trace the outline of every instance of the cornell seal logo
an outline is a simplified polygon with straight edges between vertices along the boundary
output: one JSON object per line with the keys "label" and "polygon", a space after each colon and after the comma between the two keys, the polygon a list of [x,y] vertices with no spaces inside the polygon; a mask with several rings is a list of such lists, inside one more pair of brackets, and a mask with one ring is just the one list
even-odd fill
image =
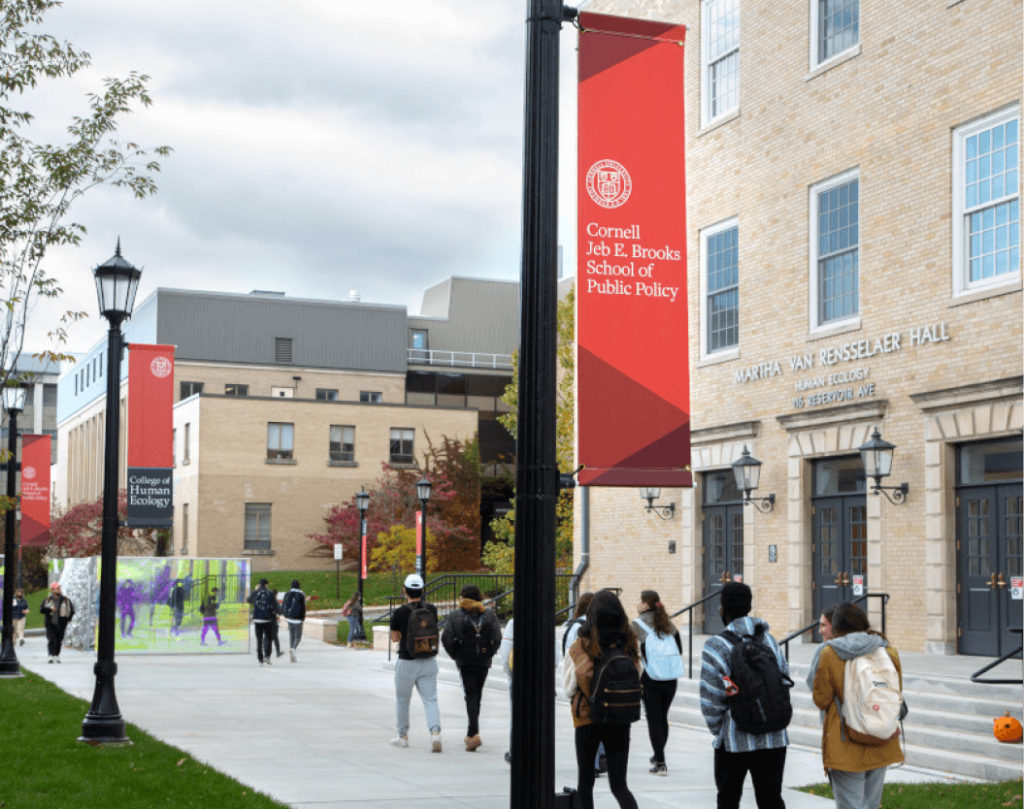
{"label": "cornell seal logo", "polygon": [[34,479],[36,476],[36,470],[32,467],[24,467],[22,470],[22,475],[25,479],[30,480]]}
{"label": "cornell seal logo", "polygon": [[626,202],[631,194],[632,182],[629,173],[621,164],[611,160],[601,160],[594,164],[588,171],[586,179],[586,187],[590,196],[594,202],[605,208],[617,208]]}
{"label": "cornell seal logo", "polygon": [[160,357],[156,357],[151,363],[151,370],[154,376],[161,378],[167,377],[172,372],[172,364],[167,358],[162,356]]}

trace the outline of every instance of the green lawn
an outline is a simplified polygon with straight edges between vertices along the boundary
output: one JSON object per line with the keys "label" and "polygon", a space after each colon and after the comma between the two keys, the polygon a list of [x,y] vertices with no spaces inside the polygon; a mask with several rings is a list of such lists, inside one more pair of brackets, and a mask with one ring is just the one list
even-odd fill
{"label": "green lawn", "polygon": [[49,592],[46,588],[33,593],[28,593],[24,596],[29,605],[29,611],[26,617],[26,629],[41,629],[44,625],[43,621],[45,616],[39,612],[39,608]]}
{"label": "green lawn", "polygon": [[77,741],[89,704],[70,696],[28,670],[23,678],[0,680],[0,702],[3,706],[3,733],[0,737],[0,759],[3,763],[3,775],[0,779],[0,807],[7,809],[37,809],[44,806],[65,809],[95,809],[102,806],[123,809],[202,809],[269,808],[285,806],[193,759],[181,750],[160,742],[133,725],[127,725],[132,746],[95,748]]}
{"label": "green lawn", "polygon": [[[1022,806],[1022,780],[981,784],[953,783],[885,783],[880,809],[998,809]],[[817,784],[799,788],[803,792],[834,799],[829,784]]]}
{"label": "green lawn", "polygon": [[[253,586],[262,578],[266,578],[273,589],[284,592],[290,589],[292,580],[297,579],[308,600],[306,610],[318,610],[340,608],[358,587],[357,573],[341,571],[339,589],[334,571],[271,571],[252,574]],[[388,605],[388,597],[396,594],[395,581],[391,573],[370,573],[364,584],[364,602],[369,605]],[[401,594],[401,587],[406,574],[400,572],[397,578],[397,593]],[[446,574],[431,574],[430,578]],[[340,591],[340,597],[336,594]]]}

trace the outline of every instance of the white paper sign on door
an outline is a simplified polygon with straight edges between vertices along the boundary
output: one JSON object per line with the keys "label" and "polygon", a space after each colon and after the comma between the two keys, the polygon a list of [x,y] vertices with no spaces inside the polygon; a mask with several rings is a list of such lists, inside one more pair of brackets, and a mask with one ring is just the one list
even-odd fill
{"label": "white paper sign on door", "polygon": [[1024,577],[1011,577],[1011,599],[1017,601],[1024,601]]}
{"label": "white paper sign on door", "polygon": [[864,595],[864,577],[854,575],[852,581],[852,592],[853,596],[858,597]]}

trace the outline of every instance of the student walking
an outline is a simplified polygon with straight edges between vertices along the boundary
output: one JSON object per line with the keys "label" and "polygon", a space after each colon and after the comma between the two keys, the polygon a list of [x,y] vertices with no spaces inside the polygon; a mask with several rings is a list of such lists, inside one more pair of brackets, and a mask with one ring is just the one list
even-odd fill
{"label": "student walking", "polygon": [[628,720],[623,722],[595,721],[604,718],[591,716],[591,695],[610,681],[605,675],[613,670],[620,677],[624,669],[635,681],[635,716],[639,718],[641,660],[637,639],[619,599],[612,591],[602,590],[595,594],[578,637],[569,648],[563,671],[564,694],[571,699],[578,771],[577,789],[582,809],[594,809],[593,790],[595,782],[594,760],[599,744],[603,743],[606,751],[611,791],[621,809],[637,809],[637,802],[626,784],[630,739],[630,725]]}
{"label": "student walking", "polygon": [[413,687],[417,690],[423,703],[431,739],[431,751],[437,753],[442,752],[441,726],[437,700],[437,681],[438,665],[436,657],[439,646],[437,608],[423,599],[424,581],[418,574],[411,574],[403,581],[406,603],[394,610],[390,623],[390,638],[397,645],[398,653],[394,676],[396,695],[397,736],[389,742],[394,747],[408,748],[409,710]]}
{"label": "student walking", "polygon": [[902,673],[898,654],[883,635],[871,628],[868,618],[860,607],[850,602],[844,602],[836,607],[832,617],[832,638],[821,651],[813,687],[814,704],[825,713],[822,743],[822,757],[833,791],[837,809],[878,809],[881,800],[886,768],[904,760],[897,731],[887,739],[865,739],[865,744],[853,740],[846,716],[855,693],[850,688],[858,674],[856,663],[869,664],[872,668],[871,681],[892,681],[889,686],[899,686],[888,709],[898,711],[902,701]]}
{"label": "student walking", "polygon": [[[720,612],[726,631],[706,641],[703,651],[700,689],[701,711],[713,736],[714,768],[718,809],[738,809],[747,772],[752,777],[758,809],[786,809],[781,793],[788,741],[787,727],[791,710],[786,682],[791,686],[786,661],[766,622],[750,615],[753,596],[748,585],[731,581],[722,587]],[[747,729],[743,699],[745,694],[757,691],[773,695],[767,710],[767,726],[778,728],[759,733]],[[751,654],[760,655],[759,663],[763,676],[751,672],[750,684],[740,675],[750,673],[750,668],[738,669]],[[743,649],[739,646],[758,644],[760,648]],[[734,696],[738,699],[730,705],[729,696]]]}
{"label": "student walking", "polygon": [[272,648],[273,628],[278,616],[278,607],[277,600],[267,586],[269,581],[265,578],[261,578],[257,589],[248,596],[247,601],[251,606],[255,633],[258,659],[259,665],[272,665]]}
{"label": "student walking", "polygon": [[296,651],[302,637],[303,624],[306,614],[306,598],[304,593],[300,588],[299,580],[292,580],[291,589],[285,594],[282,604],[282,611],[289,628],[289,647],[290,659],[292,663],[297,662]]}
{"label": "student walking", "polygon": [[50,593],[40,606],[40,612],[46,616],[44,621],[48,644],[49,663],[60,663],[60,654],[67,625],[74,616],[75,609],[71,600],[63,595],[60,584],[54,581],[50,586]]}
{"label": "student walking", "polygon": [[342,612],[342,617],[348,618],[349,629],[347,639],[347,643],[351,645],[362,632],[363,614],[363,599],[358,589],[353,592],[349,600],[343,605]]}
{"label": "student walking", "polygon": [[26,615],[29,609],[29,605],[25,599],[21,589],[17,589],[14,594],[12,615],[13,621],[13,642],[20,646],[24,646],[24,632],[26,620]]}
{"label": "student walking", "polygon": [[276,612],[274,617],[269,626],[270,631],[271,643],[275,650],[278,658],[283,657],[279,639],[279,628],[281,613],[281,603],[278,598],[278,591],[271,589],[270,590],[276,608]]}
{"label": "student walking", "polygon": [[[580,595],[575,607],[573,619],[567,623],[561,641],[562,660],[560,665],[565,665],[566,651],[578,637],[580,629],[585,621],[587,612],[594,595],[592,592],[586,592]],[[596,777],[608,772],[607,759],[603,744],[599,744],[595,757],[594,767]]]}
{"label": "student walking", "polygon": [[217,613],[220,605],[218,598],[219,588],[213,586],[209,595],[205,597],[200,607],[200,612],[203,619],[203,627],[200,641],[200,645],[206,645],[205,640],[208,632],[212,630],[217,640],[218,646],[226,645],[226,642],[222,640],[219,630],[219,625]]}
{"label": "student walking", "polygon": [[668,772],[665,756],[665,749],[669,732],[668,714],[678,686],[678,678],[685,675],[680,634],[672,623],[656,590],[643,590],[638,607],[639,617],[633,622],[640,644],[641,656],[645,667],[641,679],[650,740],[653,751],[650,773],[659,776],[667,776]]}
{"label": "student walking", "polygon": [[510,618],[503,631],[499,654],[500,665],[507,677],[509,693],[509,747],[504,756],[506,763],[511,764],[512,722],[512,699],[514,651],[514,619]]}
{"label": "student walking", "polygon": [[483,605],[483,597],[479,588],[472,583],[462,587],[459,606],[448,615],[442,637],[442,643],[449,656],[456,662],[463,688],[468,718],[468,725],[465,743],[467,751],[475,751],[482,743],[479,731],[479,715],[482,692],[493,658],[501,644],[501,630],[497,619],[491,610]]}
{"label": "student walking", "polygon": [[183,620],[186,597],[186,593],[185,589],[182,585],[181,580],[177,579],[169,595],[168,604],[172,612],[172,626],[169,632],[180,640],[182,620]]}

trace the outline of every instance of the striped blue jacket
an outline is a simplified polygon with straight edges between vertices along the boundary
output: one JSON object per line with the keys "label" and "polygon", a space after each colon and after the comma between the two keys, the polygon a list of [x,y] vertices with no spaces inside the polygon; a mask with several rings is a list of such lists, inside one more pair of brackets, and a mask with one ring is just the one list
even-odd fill
{"label": "striped blue jacket", "polygon": [[[702,654],[700,693],[701,711],[710,730],[714,737],[713,748],[723,748],[729,752],[747,752],[784,747],[789,743],[787,731],[783,730],[768,734],[750,734],[738,729],[733,722],[726,703],[726,692],[723,677],[730,675],[730,661],[733,644],[723,636],[717,635],[710,638],[705,644]],[[761,619],[747,616],[731,622],[727,629],[740,636],[752,636],[758,624],[764,626],[764,638],[775,654],[783,674],[788,675],[788,665],[776,641],[768,632],[768,624]]]}

